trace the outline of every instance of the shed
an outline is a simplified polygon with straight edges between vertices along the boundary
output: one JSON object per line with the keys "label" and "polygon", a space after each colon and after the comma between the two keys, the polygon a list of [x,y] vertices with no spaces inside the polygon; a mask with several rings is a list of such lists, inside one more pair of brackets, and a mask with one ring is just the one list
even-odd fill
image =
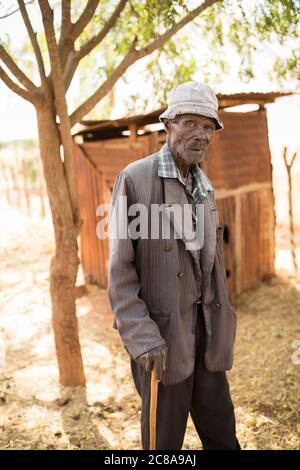
{"label": "shed", "polygon": [[[218,95],[220,116],[224,124],[224,130],[216,135],[205,160],[201,165],[214,185],[218,208],[220,213],[220,224],[224,226],[224,252],[229,291],[231,300],[246,289],[274,274],[274,257],[275,253],[274,238],[275,219],[271,161],[268,138],[268,131],[265,104],[274,102],[276,98],[287,95],[282,93],[242,93],[230,95]],[[111,194],[116,175],[130,162],[145,157],[158,150],[166,140],[165,130],[159,128],[159,116],[163,109],[144,115],[132,116],[117,120],[95,121],[85,121],[81,123],[81,128],[74,137],[76,181],[78,190],[83,223],[80,243],[81,259],[86,281],[95,283],[107,288],[108,240],[99,240],[96,235],[96,228],[99,218],[95,212],[99,204],[110,202]],[[247,112],[228,111],[231,107],[243,104],[256,104],[256,110]]]}

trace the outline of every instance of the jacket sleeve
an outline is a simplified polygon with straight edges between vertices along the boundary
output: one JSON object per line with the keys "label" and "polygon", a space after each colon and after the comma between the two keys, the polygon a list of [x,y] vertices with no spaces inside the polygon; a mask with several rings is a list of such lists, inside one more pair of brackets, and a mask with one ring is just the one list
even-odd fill
{"label": "jacket sleeve", "polygon": [[[132,239],[129,236],[123,237],[118,236],[117,229],[124,232],[124,225],[119,223],[121,219],[126,222],[130,222],[127,215],[129,206],[136,202],[134,188],[131,178],[124,170],[117,175],[112,195],[112,201],[109,222],[109,256],[108,279],[108,295],[113,314],[115,318],[114,325],[118,330],[125,348],[129,353],[133,359],[152,349],[165,344],[164,340],[161,336],[157,324],[150,318],[148,309],[144,301],[139,297],[140,287],[140,281],[136,270],[135,259],[135,252]],[[128,201],[124,211],[124,200]]]}

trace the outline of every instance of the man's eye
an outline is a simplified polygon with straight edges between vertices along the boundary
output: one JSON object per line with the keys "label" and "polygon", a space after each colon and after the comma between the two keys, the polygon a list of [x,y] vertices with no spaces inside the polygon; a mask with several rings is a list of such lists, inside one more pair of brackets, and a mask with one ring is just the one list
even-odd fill
{"label": "man's eye", "polygon": [[190,127],[195,127],[195,125],[196,125],[194,121],[187,121],[187,123],[186,124]]}

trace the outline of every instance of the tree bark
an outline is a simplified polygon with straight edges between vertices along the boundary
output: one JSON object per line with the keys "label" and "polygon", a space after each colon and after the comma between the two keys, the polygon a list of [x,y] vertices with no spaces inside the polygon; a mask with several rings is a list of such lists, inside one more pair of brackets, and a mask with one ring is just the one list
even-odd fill
{"label": "tree bark", "polygon": [[55,254],[51,260],[50,279],[50,289],[52,305],[52,320],[61,385],[77,385],[85,383],[85,379],[78,332],[75,302],[75,286],[79,262],[77,237],[78,231],[74,220],[63,162],[60,151],[60,135],[55,116],[54,103],[51,98],[42,108],[37,109],[38,130],[39,136],[41,157],[53,222],[55,239]]}

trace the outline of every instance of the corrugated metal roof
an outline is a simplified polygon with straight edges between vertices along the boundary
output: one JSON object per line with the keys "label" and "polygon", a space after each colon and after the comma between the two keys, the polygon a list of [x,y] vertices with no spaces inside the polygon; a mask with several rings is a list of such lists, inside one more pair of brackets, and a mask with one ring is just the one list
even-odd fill
{"label": "corrugated metal roof", "polygon": [[[166,108],[164,107],[143,115],[128,116],[120,119],[110,120],[85,120],[81,121],[79,130],[77,130],[73,135],[83,135],[92,132],[97,132],[97,134],[103,134],[117,129],[121,132],[129,129],[130,126],[142,126],[158,122],[158,117]],[[265,104],[274,102],[277,98],[292,95],[292,93],[272,92],[265,93],[255,92],[249,93],[225,94],[218,94],[219,108],[220,109],[246,104],[258,104],[264,106]]]}

